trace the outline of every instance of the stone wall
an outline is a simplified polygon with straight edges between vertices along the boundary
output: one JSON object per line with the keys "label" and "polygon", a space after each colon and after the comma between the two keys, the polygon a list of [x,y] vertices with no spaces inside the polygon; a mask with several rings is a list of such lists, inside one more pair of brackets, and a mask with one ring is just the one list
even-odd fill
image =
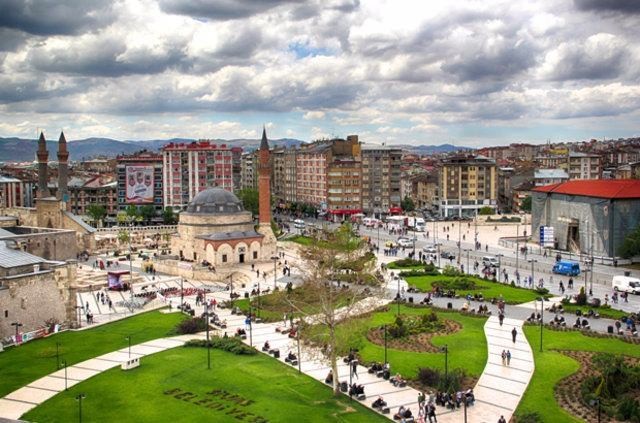
{"label": "stone wall", "polygon": [[11,232],[15,231],[16,235],[0,239],[7,240],[12,240],[16,242],[22,250],[34,255],[41,257],[47,260],[65,261],[71,259],[76,259],[78,253],[76,239],[76,232],[69,230],[45,230],[43,231],[39,228],[21,226],[19,227],[11,228]]}
{"label": "stone wall", "polygon": [[6,337],[15,334],[15,329],[10,323],[15,322],[22,323],[21,332],[33,331],[44,326],[46,320],[54,319],[61,323],[75,323],[75,291],[70,288],[70,281],[74,279],[76,263],[72,262],[58,267],[46,272],[8,279],[3,281],[3,286],[0,290],[0,337]]}

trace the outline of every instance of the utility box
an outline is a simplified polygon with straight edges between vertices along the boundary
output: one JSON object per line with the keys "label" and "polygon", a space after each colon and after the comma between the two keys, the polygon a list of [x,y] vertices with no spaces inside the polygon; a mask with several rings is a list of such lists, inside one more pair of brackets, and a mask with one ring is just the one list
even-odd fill
{"label": "utility box", "polygon": [[140,358],[132,358],[122,363],[121,364],[121,369],[124,370],[129,370],[137,367],[140,366]]}

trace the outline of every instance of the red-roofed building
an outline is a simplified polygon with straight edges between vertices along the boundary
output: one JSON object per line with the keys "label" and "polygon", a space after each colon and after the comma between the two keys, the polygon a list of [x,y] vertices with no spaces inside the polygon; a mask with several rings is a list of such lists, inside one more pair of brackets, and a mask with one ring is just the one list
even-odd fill
{"label": "red-roofed building", "polygon": [[572,180],[562,183],[538,187],[532,189],[532,225],[534,238],[538,239],[541,226],[553,226],[557,249],[579,252],[597,257],[615,257],[617,250],[622,243],[626,235],[640,225],[640,180]]}

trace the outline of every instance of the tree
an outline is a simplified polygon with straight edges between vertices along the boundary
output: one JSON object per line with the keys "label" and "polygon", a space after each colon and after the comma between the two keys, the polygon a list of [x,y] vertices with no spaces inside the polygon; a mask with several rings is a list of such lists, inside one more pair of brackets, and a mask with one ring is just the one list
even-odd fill
{"label": "tree", "polygon": [[494,213],[494,209],[488,206],[484,206],[478,211],[479,215],[493,215]]}
{"label": "tree", "polygon": [[125,210],[127,216],[130,220],[131,221],[136,220],[140,215],[140,213],[137,206],[133,205],[128,205]]}
{"label": "tree", "polygon": [[[381,286],[382,276],[375,271],[375,256],[367,255],[368,247],[364,241],[355,235],[350,225],[346,224],[333,231],[316,231],[316,241],[301,249],[303,284],[302,288],[309,293],[302,298],[295,296],[287,296],[289,304],[292,310],[302,315],[304,322],[311,322],[312,326],[308,333],[310,341],[320,346],[323,353],[329,361],[334,374],[333,387],[335,394],[339,394],[337,359],[339,353],[348,343],[351,337],[341,338],[337,330],[338,324],[347,324],[357,312],[362,300],[372,295],[372,289]],[[362,263],[362,269],[357,275],[364,280],[363,275],[370,275],[369,281],[373,281],[372,285],[365,287],[353,283],[349,289],[344,289],[335,282],[343,273],[335,269],[344,269],[350,263],[360,260],[365,256],[369,257],[368,263]]]}
{"label": "tree", "polygon": [[163,220],[166,225],[172,225],[176,223],[177,219],[177,217],[171,207],[166,207],[163,211]]}
{"label": "tree", "polygon": [[139,213],[143,220],[148,223],[150,222],[152,218],[156,216],[156,212],[154,206],[152,205],[146,205],[141,207]]}
{"label": "tree", "polygon": [[118,237],[118,241],[123,245],[128,243],[130,238],[130,235],[128,230],[125,230],[123,229],[119,231],[117,237]]}
{"label": "tree", "polygon": [[531,212],[532,208],[532,197],[529,195],[522,200],[520,208],[523,211],[527,212]]}
{"label": "tree", "polygon": [[405,196],[401,203],[401,207],[403,211],[408,212],[410,212],[415,210],[415,205],[413,199],[408,196]]}
{"label": "tree", "polygon": [[241,189],[237,194],[238,198],[242,201],[245,210],[250,211],[254,216],[259,214],[259,193],[257,189]]}
{"label": "tree", "polygon": [[126,224],[129,222],[129,218],[126,212],[127,211],[119,211],[116,216],[116,219],[119,225],[121,226]]}
{"label": "tree", "polygon": [[94,223],[94,226],[98,226],[98,223],[106,216],[107,212],[105,207],[100,205],[91,204],[87,209],[87,213],[91,218]]}
{"label": "tree", "polygon": [[640,225],[638,225],[633,232],[629,233],[625,238],[623,242],[618,249],[618,254],[622,257],[627,259],[635,256],[640,255]]}

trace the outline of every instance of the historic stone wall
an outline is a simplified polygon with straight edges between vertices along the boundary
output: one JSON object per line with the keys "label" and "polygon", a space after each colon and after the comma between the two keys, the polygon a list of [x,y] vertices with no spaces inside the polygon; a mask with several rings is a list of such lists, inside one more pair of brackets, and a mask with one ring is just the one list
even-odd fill
{"label": "historic stone wall", "polygon": [[61,323],[65,322],[70,323],[75,322],[75,294],[69,285],[75,274],[75,263],[69,263],[51,270],[42,272],[4,280],[3,285],[0,289],[0,337],[5,337],[15,334],[15,329],[10,323],[15,322],[23,323],[20,332],[27,332],[43,327],[47,320],[54,319]]}

